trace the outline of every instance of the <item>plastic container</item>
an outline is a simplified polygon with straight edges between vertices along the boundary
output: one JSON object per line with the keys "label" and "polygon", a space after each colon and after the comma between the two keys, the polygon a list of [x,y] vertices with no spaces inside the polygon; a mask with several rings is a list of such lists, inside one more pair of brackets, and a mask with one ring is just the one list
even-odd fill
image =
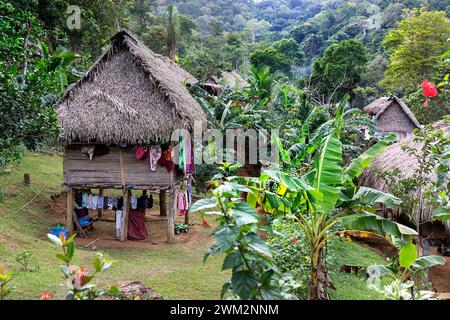
{"label": "plastic container", "polygon": [[67,240],[68,236],[69,238],[67,229],[64,227],[56,226],[58,227],[54,227],[50,228],[50,233],[55,236],[59,238],[62,232]]}

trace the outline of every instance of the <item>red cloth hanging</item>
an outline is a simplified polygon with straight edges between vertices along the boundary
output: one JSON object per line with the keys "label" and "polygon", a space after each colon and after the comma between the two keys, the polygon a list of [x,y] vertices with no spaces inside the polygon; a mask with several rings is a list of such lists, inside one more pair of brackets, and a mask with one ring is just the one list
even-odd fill
{"label": "red cloth hanging", "polygon": [[148,238],[148,233],[145,224],[145,211],[130,208],[128,224],[128,239],[131,240],[144,240]]}

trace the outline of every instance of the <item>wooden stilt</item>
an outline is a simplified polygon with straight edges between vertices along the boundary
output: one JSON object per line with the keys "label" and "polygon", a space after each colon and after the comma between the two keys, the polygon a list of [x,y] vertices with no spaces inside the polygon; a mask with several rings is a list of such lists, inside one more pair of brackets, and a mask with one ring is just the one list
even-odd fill
{"label": "wooden stilt", "polygon": [[[99,221],[100,220],[103,213],[103,207],[101,208],[97,208],[97,213]],[[99,195],[100,197],[103,196],[103,189],[99,189]]]}
{"label": "wooden stilt", "polygon": [[128,222],[130,205],[131,193],[131,191],[127,190],[125,190],[123,196],[123,207],[122,224],[121,237],[121,241],[125,241],[127,239],[128,233]]}
{"label": "wooden stilt", "polygon": [[160,212],[160,216],[167,216],[167,194],[166,190],[160,190],[159,198]]}
{"label": "wooden stilt", "polygon": [[66,225],[69,235],[70,237],[73,233],[74,225],[73,227],[74,209],[74,192],[72,188],[69,188],[67,192],[67,206]]}
{"label": "wooden stilt", "polygon": [[175,223],[176,203],[178,191],[178,188],[174,188],[176,189],[171,190],[169,208],[167,218],[167,240],[169,243],[173,243],[175,239]]}

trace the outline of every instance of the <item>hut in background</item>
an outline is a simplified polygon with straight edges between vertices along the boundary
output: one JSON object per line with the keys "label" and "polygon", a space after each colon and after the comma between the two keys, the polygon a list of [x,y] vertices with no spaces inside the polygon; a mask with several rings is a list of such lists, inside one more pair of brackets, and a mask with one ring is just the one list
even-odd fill
{"label": "hut in background", "polygon": [[395,133],[399,139],[403,139],[409,137],[416,128],[421,129],[421,125],[411,111],[402,100],[397,97],[381,97],[364,108],[364,111],[370,116],[374,117],[376,121],[377,131],[384,133]]}
{"label": "hut in background", "polygon": [[[67,224],[70,234],[73,230],[74,190],[95,189],[123,189],[123,220],[121,234],[122,242],[127,238],[128,209],[130,202],[130,190],[136,189],[160,192],[160,201],[161,215],[167,215],[167,234],[169,242],[174,239],[174,219],[177,193],[184,173],[176,168],[170,171],[158,164],[155,170],[150,170],[149,161],[136,160],[134,146],[158,146],[169,144],[173,131],[177,129],[187,129],[191,133],[197,120],[204,128],[206,124],[205,114],[186,88],[186,84],[195,83],[196,79],[169,59],[156,54],[140,42],[128,32],[124,30],[117,33],[111,40],[111,45],[78,82],[69,87],[57,105],[58,120],[62,130],[62,141],[65,146],[64,166],[64,183],[68,193],[67,216]],[[168,212],[166,212],[166,192],[170,192],[170,203]],[[86,150],[91,150],[90,157],[85,154]]]}
{"label": "hut in background", "polygon": [[223,91],[224,88],[239,89],[249,86],[249,83],[241,76],[235,71],[227,71],[223,72],[220,78],[215,75],[209,75],[205,81],[201,86],[211,94],[216,95]]}
{"label": "hut in background", "polygon": [[[389,187],[381,176],[383,173],[388,172],[397,168],[400,170],[401,177],[405,179],[412,177],[414,171],[418,166],[417,160],[402,150],[402,144],[418,150],[422,148],[422,144],[414,141],[412,135],[388,147],[372,161],[371,165],[365,169],[359,180],[360,185],[380,190],[384,192],[389,192]],[[416,220],[424,224],[421,228],[423,234],[432,238],[438,238],[440,239],[447,238],[450,233],[450,223],[443,224],[439,222],[428,222],[432,219],[432,214],[435,209],[418,191],[413,196],[421,199],[424,205],[421,211],[417,208],[412,212]],[[403,214],[401,207],[391,209],[380,207],[378,212],[386,217],[390,214],[400,218]],[[440,121],[434,124],[436,129],[440,129],[450,136],[450,122]],[[436,180],[436,177],[431,178]]]}

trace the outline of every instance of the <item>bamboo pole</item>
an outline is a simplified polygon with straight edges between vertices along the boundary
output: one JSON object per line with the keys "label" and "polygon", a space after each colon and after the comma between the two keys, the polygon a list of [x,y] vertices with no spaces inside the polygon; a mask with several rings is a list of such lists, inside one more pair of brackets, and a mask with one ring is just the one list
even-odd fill
{"label": "bamboo pole", "polygon": [[69,188],[67,192],[67,206],[66,221],[66,225],[68,232],[69,236],[73,235],[73,227],[74,229],[73,222],[74,205],[73,202],[74,198],[73,196],[74,192],[72,188]]}
{"label": "bamboo pole", "polygon": [[177,196],[178,192],[178,188],[176,188],[170,191],[170,198],[169,209],[167,219],[167,240],[169,243],[173,243],[175,239],[175,219]]}
{"label": "bamboo pole", "polygon": [[121,241],[126,241],[128,234],[128,222],[130,205],[131,191],[127,190],[125,190],[123,196],[123,209],[121,237]]}

